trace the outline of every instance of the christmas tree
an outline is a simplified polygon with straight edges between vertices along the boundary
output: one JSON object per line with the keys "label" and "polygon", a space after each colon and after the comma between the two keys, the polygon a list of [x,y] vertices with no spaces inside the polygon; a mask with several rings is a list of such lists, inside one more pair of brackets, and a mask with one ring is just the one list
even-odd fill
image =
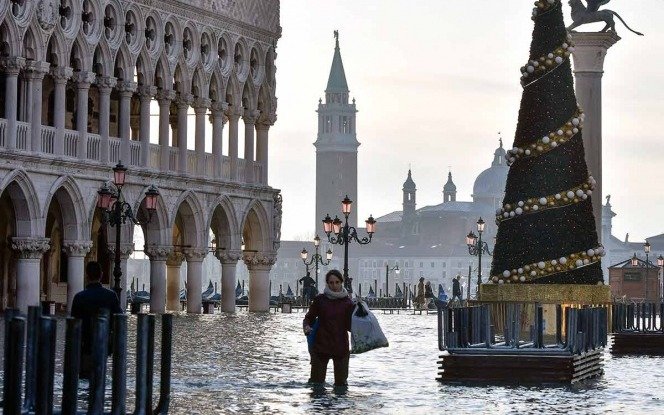
{"label": "christmas tree", "polygon": [[605,252],[598,242],[593,214],[591,196],[595,182],[587,170],[582,137],[583,114],[576,101],[570,62],[573,46],[564,24],[561,0],[538,0],[533,13],[534,27],[528,63],[521,68],[523,93],[513,148],[507,152],[507,161],[510,166],[503,205],[496,213],[498,231],[489,283],[580,284],[597,284],[603,281],[600,258]]}

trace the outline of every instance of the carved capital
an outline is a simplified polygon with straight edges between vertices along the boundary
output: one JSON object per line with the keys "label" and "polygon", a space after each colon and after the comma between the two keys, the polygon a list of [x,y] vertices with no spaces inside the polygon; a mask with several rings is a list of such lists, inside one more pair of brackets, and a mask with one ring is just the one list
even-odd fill
{"label": "carved capital", "polygon": [[160,90],[156,93],[156,97],[160,104],[160,105],[164,104],[169,105],[171,101],[175,100],[177,95],[175,91],[169,90]]}
{"label": "carved capital", "polygon": [[12,243],[12,249],[18,251],[20,259],[40,259],[45,251],[46,253],[50,248],[50,239],[48,238],[13,237],[11,241]]}
{"label": "carved capital", "polygon": [[168,256],[166,260],[167,267],[168,266],[180,266],[184,260],[184,254],[181,252],[171,252]]}
{"label": "carved capital", "polygon": [[144,251],[147,256],[153,261],[167,261],[173,250],[171,246],[149,245],[151,246],[145,246]]}
{"label": "carved capital", "polygon": [[7,57],[2,60],[2,66],[4,70],[5,70],[7,74],[17,76],[24,67],[26,62],[25,58],[19,57]]}
{"label": "carved capital", "polygon": [[158,90],[155,86],[144,85],[142,86],[138,86],[136,90],[137,94],[139,95],[141,99],[151,99],[156,95]]}
{"label": "carved capital", "polygon": [[572,41],[574,45],[573,57],[574,59],[574,72],[577,73],[581,72],[602,73],[604,62],[608,49],[621,39],[615,32],[609,32],[594,33],[578,32],[571,33]]}
{"label": "carved capital", "polygon": [[62,251],[71,257],[83,257],[87,255],[91,250],[93,245],[92,241],[70,241],[64,240]]}
{"label": "carved capital", "polygon": [[[134,246],[133,243],[131,244],[121,244],[120,247],[120,256],[122,260],[126,260],[132,254],[134,250]],[[108,246],[108,250],[111,255],[115,255],[115,244],[109,244]]]}
{"label": "carved capital", "polygon": [[118,90],[121,96],[124,97],[131,97],[136,90],[138,85],[134,82],[128,81],[122,81],[117,83],[116,90]]}
{"label": "carved capital", "polygon": [[73,73],[73,69],[69,67],[54,67],[50,71],[55,83],[65,83],[72,77]]}
{"label": "carved capital", "polygon": [[44,75],[49,72],[50,65],[48,62],[36,61],[28,61],[25,66],[26,75],[32,79],[39,80],[43,79]]}
{"label": "carved capital", "polygon": [[179,95],[176,99],[176,104],[179,110],[180,109],[188,109],[191,105],[193,101],[193,95],[189,94],[179,94]]}
{"label": "carved capital", "polygon": [[82,71],[78,71],[80,72],[75,72],[72,78],[77,84],[77,89],[88,89],[95,80],[96,76],[94,73],[90,72]]}
{"label": "carved capital", "polygon": [[252,110],[246,109],[248,110],[245,110],[242,118],[246,125],[247,124],[255,124],[257,120],[260,115],[260,111],[256,110]]}
{"label": "carved capital", "polygon": [[200,262],[204,260],[208,253],[208,249],[192,248],[186,248],[183,250],[186,260],[189,262]]}
{"label": "carved capital", "polygon": [[229,106],[226,102],[212,102],[210,106],[211,111],[214,116],[223,115],[223,113],[227,111]]}
{"label": "carved capital", "polygon": [[215,252],[215,257],[223,264],[232,264],[236,263],[242,256],[242,252],[234,250],[227,250],[217,249]]}
{"label": "carved capital", "polygon": [[98,77],[95,82],[98,88],[100,93],[110,94],[112,90],[117,84],[117,79],[114,77]]}
{"label": "carved capital", "polygon": [[277,257],[276,252],[248,252],[244,251],[243,254],[243,260],[248,268],[251,269],[271,268],[276,262]]}
{"label": "carved capital", "polygon": [[197,115],[201,114],[204,115],[207,111],[211,104],[211,100],[210,99],[202,98],[195,98],[197,99],[193,100],[192,105]]}

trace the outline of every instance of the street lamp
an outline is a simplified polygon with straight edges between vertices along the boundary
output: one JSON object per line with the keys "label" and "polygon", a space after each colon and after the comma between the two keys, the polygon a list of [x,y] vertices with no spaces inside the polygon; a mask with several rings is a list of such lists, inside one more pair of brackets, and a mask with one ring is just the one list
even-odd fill
{"label": "street lamp", "polygon": [[397,263],[394,267],[390,268],[389,264],[386,264],[386,277],[385,275],[386,281],[386,297],[389,297],[389,272],[393,269],[398,276],[400,274],[400,270],[398,264]]}
{"label": "street lamp", "polygon": [[482,278],[482,253],[492,256],[487,243],[482,241],[482,236],[486,224],[480,216],[477,224],[478,237],[471,231],[466,237],[466,243],[468,247],[468,251],[470,255],[478,257],[478,268],[477,291],[478,296],[479,294],[480,286]]}
{"label": "street lamp", "polygon": [[638,266],[638,259],[635,252],[633,256],[631,259],[631,265],[634,267]]}
{"label": "street lamp", "polygon": [[113,289],[120,300],[122,291],[120,281],[122,276],[120,250],[121,230],[121,225],[125,223],[128,219],[133,223],[137,225],[143,225],[149,223],[153,213],[156,209],[157,200],[159,193],[155,186],[151,185],[145,193],[145,206],[148,212],[148,218],[144,221],[139,221],[135,216],[129,203],[124,200],[122,193],[122,189],[125,183],[127,169],[120,160],[117,165],[113,168],[114,176],[114,184],[117,190],[117,193],[111,191],[105,182],[98,192],[99,197],[97,204],[97,208],[101,209],[103,214],[103,222],[111,226],[116,228],[114,268],[113,272],[114,280],[114,284]]}
{"label": "street lamp", "polygon": [[356,228],[348,225],[348,218],[351,212],[352,201],[347,195],[342,201],[342,212],[346,222],[342,222],[336,215],[334,220],[330,218],[329,213],[323,220],[324,230],[330,243],[344,245],[344,264],[343,275],[345,287],[350,295],[352,292],[352,280],[348,275],[348,245],[354,240],[361,245],[369,244],[375,231],[375,226],[376,220],[370,215],[366,222],[366,231],[369,236],[359,239]]}
{"label": "street lamp", "polygon": [[651,251],[651,246],[650,244],[647,240],[644,245],[644,250],[646,257],[646,267],[645,288],[645,297],[646,303],[648,300],[648,293],[649,265],[649,254]]}
{"label": "street lamp", "polygon": [[320,239],[318,235],[316,235],[313,241],[315,246],[315,253],[308,262],[307,260],[308,256],[308,252],[304,247],[301,253],[301,258],[306,267],[307,275],[309,272],[309,268],[312,264],[315,265],[315,275],[316,289],[318,289],[318,271],[319,264],[323,266],[329,265],[332,259],[333,253],[330,248],[326,252],[326,260],[325,262],[319,252],[320,246]]}

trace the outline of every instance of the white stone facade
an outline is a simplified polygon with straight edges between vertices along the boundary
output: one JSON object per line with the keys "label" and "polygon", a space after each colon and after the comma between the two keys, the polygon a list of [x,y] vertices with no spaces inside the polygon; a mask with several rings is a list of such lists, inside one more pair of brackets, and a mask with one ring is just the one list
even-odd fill
{"label": "white stone facade", "polygon": [[[180,282],[173,277],[182,262],[187,261],[188,312],[200,313],[201,261],[214,245],[224,273],[222,292],[232,294],[235,286],[234,263],[243,258],[250,271],[250,310],[268,310],[268,273],[279,247],[281,216],[281,195],[267,184],[269,127],[276,121],[275,45],[281,34],[278,0],[121,1],[117,0],[33,0],[0,2],[0,235],[0,308],[17,307],[23,310],[46,299],[68,304],[84,283],[84,264],[98,259],[110,276],[110,250],[115,246],[114,230],[102,224],[102,215],[96,207],[98,188],[113,178],[111,168],[120,160],[129,168],[127,185],[121,191],[140,219],[145,219],[144,192],[153,183],[161,194],[156,212],[144,227],[145,251],[151,262],[152,311],[161,312],[179,302]],[[126,258],[132,253],[134,226],[122,226],[121,257],[126,272]],[[232,312],[235,304],[226,298],[224,309]],[[239,140],[244,138],[244,156],[239,157]],[[190,134],[195,145],[187,145]]]}

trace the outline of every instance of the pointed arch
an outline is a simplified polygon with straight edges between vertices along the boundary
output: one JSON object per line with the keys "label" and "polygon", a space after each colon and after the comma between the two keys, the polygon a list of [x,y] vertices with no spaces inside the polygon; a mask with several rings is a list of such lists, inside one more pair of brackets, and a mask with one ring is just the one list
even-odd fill
{"label": "pointed arch", "polygon": [[137,214],[138,220],[145,223],[149,217],[149,222],[142,226],[146,245],[170,245],[171,239],[171,232],[169,214],[163,198],[161,196],[157,198],[157,204],[155,212],[150,216],[145,205],[145,193],[149,187],[144,187],[139,194],[142,196],[134,204],[133,209]]}
{"label": "pointed arch", "polygon": [[153,85],[154,85],[161,89],[170,90],[174,82],[171,73],[167,58],[163,54],[157,62],[156,67],[154,73],[154,78]]}
{"label": "pointed arch", "polygon": [[[182,233],[182,243],[194,247],[200,247],[205,246],[204,230],[203,225],[206,221],[206,213],[196,193],[191,190],[187,190],[181,194],[177,201],[174,205],[175,209],[170,216],[171,220],[170,227],[175,235],[177,227]],[[182,223],[177,223],[182,220]]]}
{"label": "pointed arch", "polygon": [[209,90],[208,97],[214,102],[225,102],[225,90],[221,75],[217,69],[211,75],[209,85]]}
{"label": "pointed arch", "polygon": [[12,19],[5,19],[0,25],[0,56],[17,56],[20,54],[19,31],[14,20]]}
{"label": "pointed arch", "polygon": [[241,227],[244,244],[246,250],[264,252],[271,251],[272,247],[270,243],[270,220],[266,210],[260,201],[253,199],[248,205],[244,213]]}
{"label": "pointed arch", "polygon": [[69,66],[75,70],[86,71],[92,71],[92,56],[89,52],[87,45],[87,42],[83,36],[84,35],[79,34],[72,44],[69,54]]}
{"label": "pointed arch", "polygon": [[76,240],[83,239],[83,236],[90,232],[87,228],[89,222],[85,220],[85,203],[78,185],[72,177],[68,176],[62,176],[55,181],[51,187],[44,203],[43,217],[47,216],[51,204],[54,198],[57,200],[61,207],[63,219],[63,231],[65,240]]}
{"label": "pointed arch", "polygon": [[207,97],[209,93],[208,90],[209,85],[206,81],[206,77],[203,68],[200,66],[195,69],[193,74],[191,86],[191,93],[197,98],[203,97]]}
{"label": "pointed arch", "polygon": [[111,50],[106,42],[101,42],[97,44],[97,45],[93,54],[93,58],[91,70],[99,76],[113,76],[113,70],[114,60],[112,57]]}
{"label": "pointed arch", "polygon": [[43,236],[39,233],[43,230],[40,205],[37,193],[32,182],[24,170],[14,170],[4,177],[0,183],[0,194],[7,190],[14,207],[16,224],[16,236],[21,237],[28,237]]}
{"label": "pointed arch", "polygon": [[57,30],[52,33],[49,39],[46,50],[45,60],[50,63],[53,68],[55,66],[59,67],[63,67],[68,66],[68,60],[66,42],[63,35],[61,31]]}
{"label": "pointed arch", "polygon": [[237,76],[232,75],[228,80],[225,96],[225,100],[229,105],[237,108],[241,107],[241,93],[240,84],[236,77]]}
{"label": "pointed arch", "polygon": [[172,89],[181,94],[187,93],[191,92],[190,91],[191,82],[190,84],[189,79],[187,68],[185,63],[177,63],[173,72],[173,85]]}
{"label": "pointed arch", "polygon": [[242,92],[241,104],[244,109],[248,109],[252,110],[256,108],[255,88],[249,79],[244,84]]}
{"label": "pointed arch", "polygon": [[272,96],[269,85],[265,82],[260,88],[258,94],[258,98],[257,102],[256,109],[260,111],[261,115],[265,115],[272,114],[275,110],[272,106]]}
{"label": "pointed arch", "polygon": [[131,54],[128,50],[126,44],[117,51],[114,62],[113,72],[113,76],[117,78],[119,82],[121,80],[133,82],[135,73],[135,65],[134,60]]}
{"label": "pointed arch", "polygon": [[149,55],[145,49],[143,49],[136,59],[135,70],[136,79],[135,82],[139,85],[154,85],[155,72],[153,69]]}
{"label": "pointed arch", "polygon": [[238,225],[237,215],[232,202],[227,195],[220,195],[214,202],[208,216],[208,220],[206,230],[211,229],[217,238],[217,247],[229,250],[239,250],[241,245],[241,230]]}

